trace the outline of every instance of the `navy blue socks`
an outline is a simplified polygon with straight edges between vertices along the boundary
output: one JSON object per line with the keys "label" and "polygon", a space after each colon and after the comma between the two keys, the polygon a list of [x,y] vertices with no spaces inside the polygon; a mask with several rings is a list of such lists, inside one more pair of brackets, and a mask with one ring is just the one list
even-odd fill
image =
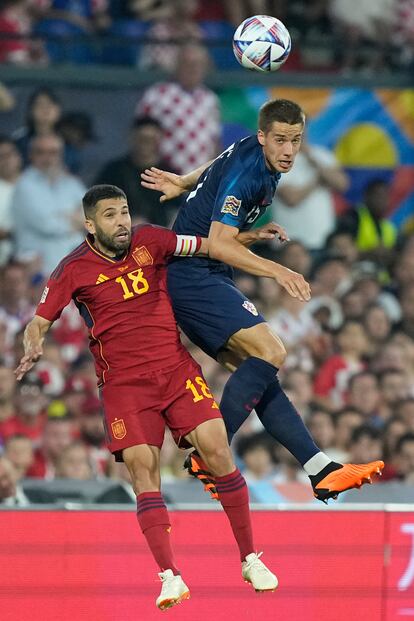
{"label": "navy blue socks", "polygon": [[256,357],[250,357],[241,363],[237,370],[233,372],[225,385],[220,405],[220,410],[224,419],[230,443],[234,435],[260,401],[268,386],[274,379],[278,370],[276,367]]}
{"label": "navy blue socks", "polygon": [[227,382],[224,389],[220,407],[227,429],[229,442],[254,408],[267,432],[271,435],[291,452],[302,466],[320,451],[313,441],[300,416],[284,392],[276,375],[278,370],[275,366],[261,359],[254,357],[250,357],[241,363],[239,367],[231,376]]}
{"label": "navy blue socks", "polygon": [[287,449],[299,461],[302,466],[307,463],[310,459],[321,451],[314,442],[301,417],[281,387],[276,375],[263,396],[260,402],[255,408],[258,416],[267,432],[271,435]]}

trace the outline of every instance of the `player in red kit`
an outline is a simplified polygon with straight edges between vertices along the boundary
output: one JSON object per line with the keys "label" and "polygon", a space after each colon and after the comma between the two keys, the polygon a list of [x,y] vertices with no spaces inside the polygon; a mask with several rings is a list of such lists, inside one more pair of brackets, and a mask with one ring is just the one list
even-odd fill
{"label": "player in red kit", "polygon": [[107,442],[117,461],[124,461],[129,471],[137,497],[138,521],[155,560],[160,567],[161,593],[156,602],[160,609],[169,608],[190,596],[175,561],[170,541],[170,519],[160,491],[160,454],[165,428],[169,427],[178,446],[195,446],[215,478],[220,501],[227,515],[240,551],[243,578],[258,591],[275,590],[278,581],[254,551],[246,483],[233,461],[223,420],[200,368],[181,343],[166,287],[166,266],[169,258],[207,253],[207,240],[192,236],[178,235],[173,231],[145,224],[132,230],[126,195],[114,185],[93,186],[82,199],[88,235],[84,242],[62,260],[48,280],[34,318],[26,327],[24,338],[25,353],[16,370],[17,379],[21,379],[41,356],[44,337],[65,306],[74,300],[89,330],[90,348],[94,358],[103,406]]}

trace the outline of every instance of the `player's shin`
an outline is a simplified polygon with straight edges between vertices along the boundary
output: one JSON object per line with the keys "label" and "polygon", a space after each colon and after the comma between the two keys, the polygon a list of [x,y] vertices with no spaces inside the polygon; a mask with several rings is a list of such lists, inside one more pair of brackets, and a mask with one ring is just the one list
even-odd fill
{"label": "player's shin", "polygon": [[219,499],[228,518],[235,538],[240,551],[240,557],[242,561],[254,550],[248,491],[245,480],[237,468],[232,473],[224,476],[219,476],[215,478]]}
{"label": "player's shin", "polygon": [[234,371],[225,385],[220,406],[220,410],[223,416],[227,431],[229,444],[234,435],[252,411],[260,401],[269,384],[273,381],[278,370],[275,366],[261,359],[254,357],[250,357],[241,363],[237,370]]}
{"label": "player's shin", "polygon": [[302,466],[308,462],[315,455],[320,454],[321,460],[321,469],[331,461],[327,456],[322,453],[313,440],[301,417],[283,390],[277,377],[275,377],[267,389],[259,403],[255,408],[258,416],[267,432],[285,447],[298,461]]}
{"label": "player's shin", "polygon": [[160,492],[153,491],[141,493],[137,496],[137,516],[139,524],[153,556],[162,573],[169,568],[175,576],[180,573],[175,562],[170,539],[171,525],[167,509],[162,496]]}

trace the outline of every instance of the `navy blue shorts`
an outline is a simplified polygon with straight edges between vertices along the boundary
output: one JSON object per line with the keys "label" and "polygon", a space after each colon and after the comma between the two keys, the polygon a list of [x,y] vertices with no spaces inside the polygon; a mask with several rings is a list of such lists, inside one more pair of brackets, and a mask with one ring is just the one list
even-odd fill
{"label": "navy blue shorts", "polygon": [[168,291],[171,298],[177,323],[190,340],[213,358],[217,358],[218,352],[224,348],[229,338],[241,329],[246,329],[266,321],[256,308],[236,286],[228,274],[231,270],[226,272],[210,269],[209,265],[205,260],[201,266],[196,259],[180,259],[169,265],[168,270]]}

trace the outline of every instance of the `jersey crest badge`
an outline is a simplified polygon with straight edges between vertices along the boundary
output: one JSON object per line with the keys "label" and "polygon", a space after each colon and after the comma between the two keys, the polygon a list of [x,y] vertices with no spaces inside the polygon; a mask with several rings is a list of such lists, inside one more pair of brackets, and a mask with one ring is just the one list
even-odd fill
{"label": "jersey crest badge", "polygon": [[134,249],[132,256],[138,265],[142,267],[154,264],[153,263],[153,257],[145,246],[141,246]]}
{"label": "jersey crest badge", "polygon": [[245,309],[255,316],[258,316],[258,312],[254,304],[246,300],[245,300],[242,305]]}
{"label": "jersey crest badge", "polygon": [[41,296],[40,303],[45,303],[49,290],[49,289],[46,285],[43,291]]}
{"label": "jersey crest badge", "polygon": [[109,280],[109,278],[103,274],[101,272],[97,278],[96,282],[95,284],[97,285]]}
{"label": "jersey crest badge", "polygon": [[126,430],[125,424],[123,419],[115,419],[115,421],[111,423],[112,432],[115,439],[123,439],[126,435],[127,431]]}
{"label": "jersey crest badge", "polygon": [[221,209],[221,213],[228,214],[234,216],[238,216],[240,207],[242,201],[236,198],[235,196],[230,195],[225,198],[223,205]]}

